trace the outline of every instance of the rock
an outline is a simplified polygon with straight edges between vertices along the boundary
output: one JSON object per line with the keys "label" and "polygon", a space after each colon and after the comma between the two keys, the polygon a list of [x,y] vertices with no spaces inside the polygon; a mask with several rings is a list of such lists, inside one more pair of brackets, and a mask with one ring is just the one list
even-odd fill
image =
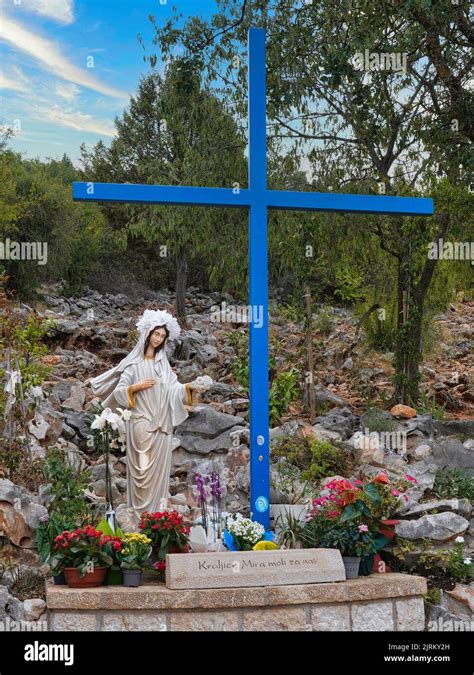
{"label": "rock", "polygon": [[390,411],[393,416],[405,419],[416,417],[417,414],[415,409],[411,407],[401,404],[399,404],[392,407]]}
{"label": "rock", "polygon": [[445,512],[451,512],[459,514],[466,518],[471,518],[472,506],[468,499],[444,499],[442,500],[429,500],[431,501],[421,503],[399,511],[402,516],[407,517],[424,513],[428,513],[432,511]]}
{"label": "rock", "polygon": [[85,440],[90,434],[90,426],[94,418],[93,414],[81,412],[70,412],[66,414],[66,422],[77,434],[81,439]]}
{"label": "rock", "polygon": [[213,438],[225,431],[244,422],[243,418],[215,411],[212,407],[205,405],[195,406],[192,414],[181,424],[177,428],[180,436],[184,436],[194,434],[199,437],[204,438]]}
{"label": "rock", "polygon": [[46,609],[46,602],[39,598],[35,598],[31,599],[27,599],[23,601],[23,608],[24,616],[26,621],[37,621]]}
{"label": "rock", "polygon": [[423,414],[405,421],[401,422],[405,431],[407,436],[419,432],[423,434],[431,437],[435,432],[432,415],[428,414]]}
{"label": "rock", "polygon": [[421,444],[414,449],[413,455],[415,459],[420,460],[424,459],[430,455],[431,455],[433,451],[432,450],[431,446],[430,446],[426,444]]}
{"label": "rock", "polygon": [[74,410],[78,412],[82,412],[85,400],[85,387],[83,383],[79,382],[71,388],[71,392],[69,397],[61,404],[64,409],[70,409]]}
{"label": "rock", "polygon": [[51,329],[53,332],[62,335],[71,335],[79,330],[79,325],[77,322],[66,319],[58,319],[53,329]]}
{"label": "rock", "polygon": [[333,431],[327,429],[321,424],[315,424],[312,428],[313,433],[315,438],[320,441],[337,442],[342,440],[342,436],[339,432]]}
{"label": "rock", "polygon": [[317,406],[328,405],[332,408],[337,407],[347,407],[347,402],[343,399],[338,396],[325,387],[321,385],[317,385],[314,387],[315,395],[315,401]]}
{"label": "rock", "polygon": [[6,614],[11,618],[16,621],[24,621],[25,619],[23,602],[14,596],[10,595],[7,603],[6,610]]}
{"label": "rock", "polygon": [[28,427],[29,433],[33,435],[37,440],[45,440],[48,432],[50,428],[50,426],[45,420],[43,416],[36,411],[34,418],[29,424]]}
{"label": "rock", "polygon": [[342,370],[352,370],[354,366],[353,359],[350,357],[348,357],[341,366]]}
{"label": "rock", "polygon": [[469,439],[463,443],[463,446],[468,450],[474,450],[474,439]]}
{"label": "rock", "polygon": [[469,586],[463,585],[458,583],[453,590],[447,591],[447,595],[450,597],[466,606],[466,607],[471,613],[474,613],[474,584],[470,584]]}
{"label": "rock", "polygon": [[458,468],[463,469],[472,477],[474,477],[474,452],[464,446],[462,442],[456,439],[451,439],[439,438],[436,443],[433,443],[433,449],[432,460],[441,468],[447,466],[450,468]]}
{"label": "rock", "polygon": [[[105,480],[98,480],[92,484],[91,488],[95,495],[99,497],[105,498],[106,494],[106,484]],[[116,486],[112,482],[111,489],[111,495],[113,500],[116,501],[120,498],[120,493]]]}
{"label": "rock", "polygon": [[6,613],[6,607],[9,597],[9,595],[7,587],[3,585],[0,585],[0,620],[4,620]]}
{"label": "rock", "polygon": [[433,488],[436,474],[438,468],[436,464],[425,459],[414,463],[407,467],[407,473],[415,478],[417,482],[416,488],[420,493],[420,497],[426,490],[430,490]]}
{"label": "rock", "polygon": [[315,419],[315,426],[320,426],[327,430],[335,432],[341,435],[345,438],[349,438],[357,427],[359,426],[359,417],[352,412],[348,407],[334,407],[329,413],[320,416]]}
{"label": "rock", "polygon": [[33,498],[26,489],[15,485],[10,480],[2,479],[0,482],[0,530],[13,544],[22,548],[35,548],[34,531],[40,518],[47,514],[47,509],[39,503],[33,502]]}
{"label": "rock", "polygon": [[426,538],[438,542],[444,542],[462,534],[466,531],[469,525],[469,521],[455,513],[445,512],[444,513],[425,515],[416,520],[402,520],[395,528],[396,535],[410,540]]}
{"label": "rock", "polygon": [[474,437],[474,420],[466,419],[464,420],[438,421],[434,421],[434,428],[441,436],[450,436],[457,435],[465,437]]}

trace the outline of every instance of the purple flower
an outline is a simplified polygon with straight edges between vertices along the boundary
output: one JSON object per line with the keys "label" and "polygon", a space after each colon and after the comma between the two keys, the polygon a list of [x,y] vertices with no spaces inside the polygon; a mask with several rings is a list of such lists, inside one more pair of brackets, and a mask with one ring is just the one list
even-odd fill
{"label": "purple flower", "polygon": [[198,493],[201,500],[204,501],[208,498],[209,494],[206,485],[209,481],[209,477],[196,472],[195,475],[196,488]]}
{"label": "purple flower", "polygon": [[216,472],[212,472],[211,475],[210,487],[211,495],[217,500],[219,500],[222,494],[223,490],[220,485],[220,475]]}

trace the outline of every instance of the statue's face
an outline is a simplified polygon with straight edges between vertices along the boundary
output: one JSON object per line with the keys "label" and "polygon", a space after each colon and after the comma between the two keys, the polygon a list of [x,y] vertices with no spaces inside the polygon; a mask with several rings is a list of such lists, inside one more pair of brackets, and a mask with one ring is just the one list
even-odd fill
{"label": "statue's face", "polygon": [[163,342],[166,336],[166,332],[164,328],[157,328],[150,334],[150,340],[149,344],[155,349],[160,346]]}

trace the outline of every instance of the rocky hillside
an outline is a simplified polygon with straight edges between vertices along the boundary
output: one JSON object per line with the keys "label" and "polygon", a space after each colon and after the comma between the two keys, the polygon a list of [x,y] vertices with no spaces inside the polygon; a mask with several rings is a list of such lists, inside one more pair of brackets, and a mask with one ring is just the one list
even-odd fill
{"label": "rocky hillside", "polygon": [[[432,491],[440,468],[464,469],[474,478],[474,366],[471,350],[474,327],[474,303],[460,302],[435,321],[440,338],[423,367],[423,390],[432,407],[395,416],[385,410],[391,393],[391,354],[376,354],[356,337],[356,322],[347,309],[331,308],[330,323],[319,333],[316,307],[314,342],[318,416],[312,425],[305,414],[305,399],[295,399],[271,433],[272,439],[298,431],[333,443],[347,455],[354,471],[373,472],[382,469],[395,476],[409,472],[418,482],[417,492],[399,515],[398,536],[414,543],[410,555],[416,559],[418,542],[427,540],[432,548],[451,547],[457,537],[464,537],[466,556],[474,552],[474,534],[471,502],[466,498],[437,497]],[[63,445],[72,463],[91,469],[92,481],[87,497],[93,503],[102,503],[105,496],[105,466],[103,458],[95,456],[88,442],[94,400],[87,380],[119,362],[133,348],[135,322],[146,307],[173,310],[174,296],[166,291],[145,293],[144,297],[104,294],[86,289],[80,298],[63,297],[59,285],[41,288],[36,309],[57,322],[47,338],[52,375],[43,385],[44,395],[29,426],[34,459],[42,459],[48,446]],[[226,510],[248,513],[249,491],[249,458],[248,395],[235,379],[236,333],[245,334],[245,323],[235,313],[227,324],[212,322],[213,308],[221,303],[234,304],[232,297],[218,293],[204,294],[191,287],[188,296],[188,318],[178,342],[170,345],[169,359],[181,383],[207,373],[215,382],[196,405],[190,416],[176,431],[170,492],[172,504],[191,519],[198,511],[193,488],[193,473],[218,469],[224,481]],[[34,567],[39,561],[34,545],[34,531],[39,519],[47,513],[48,489],[42,485],[35,494],[5,478],[0,481],[0,525],[4,538],[13,545],[19,563]],[[305,342],[302,324],[290,321],[272,302],[270,335],[275,354],[275,370],[295,368],[304,374]],[[472,586],[450,584],[446,595],[434,604],[436,616],[458,615],[470,614],[474,603]],[[357,432],[372,427],[374,402],[391,431],[404,441],[388,450],[371,443],[361,446],[356,442]],[[119,453],[111,459],[113,494],[118,516],[125,518],[127,460]],[[24,618],[31,610],[7,592],[4,602],[10,617]],[[14,580],[4,575],[2,583],[10,588]],[[281,501],[282,496],[273,491],[273,502]],[[437,418],[444,407],[444,419]]]}

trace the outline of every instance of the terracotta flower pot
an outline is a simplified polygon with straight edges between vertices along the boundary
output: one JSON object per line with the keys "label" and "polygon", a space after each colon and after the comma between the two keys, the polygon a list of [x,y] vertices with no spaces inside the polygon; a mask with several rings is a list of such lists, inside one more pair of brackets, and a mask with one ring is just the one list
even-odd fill
{"label": "terracotta flower pot", "polygon": [[93,572],[86,572],[85,576],[80,576],[79,568],[69,567],[64,568],[64,573],[67,584],[72,588],[84,588],[95,587],[103,585],[108,568],[104,566],[102,567],[95,567]]}

